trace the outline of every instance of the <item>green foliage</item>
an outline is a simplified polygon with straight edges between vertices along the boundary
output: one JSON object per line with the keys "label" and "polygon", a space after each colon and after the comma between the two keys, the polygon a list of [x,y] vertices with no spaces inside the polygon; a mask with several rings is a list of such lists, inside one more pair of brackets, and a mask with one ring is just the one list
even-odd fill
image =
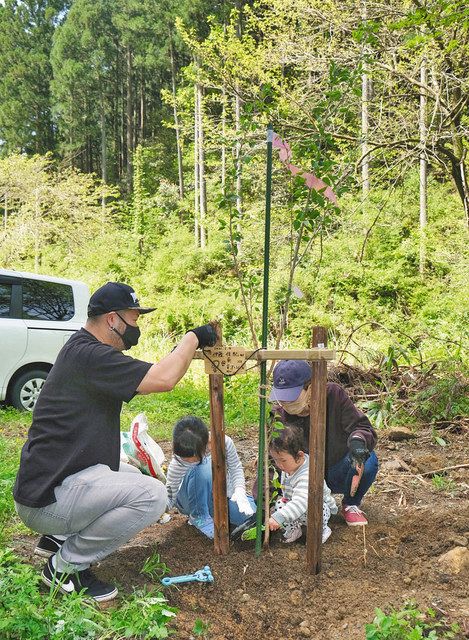
{"label": "green foliage", "polygon": [[375,611],[376,615],[372,623],[366,625],[366,640],[418,640],[423,639],[438,640],[455,638],[459,629],[457,624],[448,625],[445,621],[438,619],[434,610],[428,609],[424,612],[418,609],[414,602],[408,602],[399,610],[392,610],[387,614],[377,607]]}
{"label": "green foliage", "polygon": [[453,494],[457,489],[457,485],[453,479],[443,475],[436,474],[432,476],[432,484],[435,489],[439,491],[446,492]]}
{"label": "green foliage", "polygon": [[165,563],[160,560],[160,554],[155,552],[150,556],[146,559],[141,571],[144,574],[150,577],[155,580],[159,580],[171,571]]}
{"label": "green foliage", "polygon": [[[195,415],[206,421],[210,419],[210,410],[208,390],[208,383],[206,374],[200,373],[195,380],[187,379],[178,384],[172,392],[139,397],[135,397],[129,404],[124,406],[121,422],[121,430],[128,430],[132,419],[137,414],[144,411],[147,416],[152,438],[171,440],[172,429],[176,421],[187,414]],[[224,391],[225,415],[225,423],[228,434],[244,434],[246,427],[257,423],[259,407],[258,392],[258,379],[254,373],[247,376],[235,376],[226,379]]]}
{"label": "green foliage", "polygon": [[0,471],[0,545],[4,544],[7,540],[15,515],[14,505],[12,495],[12,490],[15,479],[19,461],[19,455],[20,449],[24,441],[24,436],[27,426],[30,422],[30,415],[26,416],[14,410],[0,409],[0,458],[1,462]]}
{"label": "green foliage", "polygon": [[0,6],[0,154],[19,152],[44,154],[55,149],[55,134],[52,116],[52,103],[50,93],[50,84],[52,77],[50,61],[50,52],[56,23],[68,4],[66,0],[53,0],[37,3],[20,3],[13,0],[5,0]]}
{"label": "green foliage", "polygon": [[114,196],[115,191],[101,184],[91,174],[84,174],[72,169],[58,169],[49,156],[34,156],[30,158],[23,155],[13,155],[0,160],[0,192],[6,194],[9,208],[0,245],[0,266],[12,266],[22,264],[26,270],[38,270],[41,265],[46,271],[54,271],[63,275],[62,269],[70,268],[70,262],[88,249],[89,243],[100,242],[101,246],[107,242],[107,230],[112,232],[111,219],[114,207],[110,205],[102,209],[102,198]]}
{"label": "green foliage", "polygon": [[360,406],[364,409],[368,417],[376,429],[386,428],[391,425],[395,416],[394,399],[391,394],[386,394],[375,400],[364,402],[362,402]]}
{"label": "green foliage", "polygon": [[435,423],[439,422],[448,423],[458,417],[469,415],[469,384],[467,380],[467,367],[450,361],[445,363],[436,370],[435,374],[426,388],[422,389],[416,396],[416,404],[418,408],[418,416],[426,422]]}
{"label": "green foliage", "polygon": [[209,630],[210,624],[210,623],[202,621],[200,618],[197,618],[194,624],[194,626],[192,630],[192,633],[198,637],[206,638]]}
{"label": "green foliage", "polygon": [[447,442],[440,436],[438,436],[434,429],[433,431],[432,436],[432,437],[435,443],[442,447],[446,447],[447,446]]}
{"label": "green foliage", "polygon": [[172,633],[168,626],[176,615],[178,609],[168,605],[166,599],[160,591],[136,591],[117,608],[110,611],[108,622],[108,635],[104,637],[115,638],[135,638],[139,640],[150,640],[168,637]]}
{"label": "green foliage", "polygon": [[89,638],[95,638],[102,629],[102,625],[93,621],[96,609],[85,602],[78,596],[73,595],[58,605],[53,599],[44,598],[39,591],[39,575],[34,568],[20,563],[9,549],[0,551],[0,569],[1,573],[0,588],[0,636],[9,640],[21,640],[26,637],[31,640],[41,640],[51,636],[65,640],[73,640],[78,637]]}
{"label": "green foliage", "polygon": [[0,550],[0,636],[6,640],[45,640],[51,638],[58,640],[94,639],[98,640],[132,638],[136,640],[150,640],[169,637],[168,624],[176,614],[176,609],[167,605],[166,600],[159,591],[136,591],[117,607],[106,611],[101,611],[98,606],[73,593],[64,598],[56,597],[52,591],[45,597],[39,590],[39,573],[32,567],[22,564],[10,549]]}
{"label": "green foliage", "polygon": [[[242,541],[249,541],[256,540],[257,528],[256,526],[255,526],[248,529],[242,533],[241,538]],[[265,531],[265,525],[263,525],[262,524],[261,531]]]}

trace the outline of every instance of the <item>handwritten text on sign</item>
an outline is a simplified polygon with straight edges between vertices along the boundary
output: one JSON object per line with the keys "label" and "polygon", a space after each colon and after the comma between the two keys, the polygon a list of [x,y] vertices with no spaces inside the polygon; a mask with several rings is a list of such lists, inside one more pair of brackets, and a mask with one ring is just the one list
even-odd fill
{"label": "handwritten text on sign", "polygon": [[204,356],[205,368],[205,373],[211,374],[222,373],[226,375],[231,375],[237,373],[244,373],[246,369],[246,350],[238,347],[220,346],[203,349],[208,358]]}

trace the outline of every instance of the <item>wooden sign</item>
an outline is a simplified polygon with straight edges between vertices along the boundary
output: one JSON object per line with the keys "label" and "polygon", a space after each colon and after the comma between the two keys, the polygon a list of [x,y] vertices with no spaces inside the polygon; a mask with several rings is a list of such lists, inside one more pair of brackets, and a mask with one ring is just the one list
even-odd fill
{"label": "wooden sign", "polygon": [[246,370],[246,350],[242,348],[229,346],[217,346],[209,348],[204,348],[205,373],[210,374],[219,374],[230,375],[244,373]]}

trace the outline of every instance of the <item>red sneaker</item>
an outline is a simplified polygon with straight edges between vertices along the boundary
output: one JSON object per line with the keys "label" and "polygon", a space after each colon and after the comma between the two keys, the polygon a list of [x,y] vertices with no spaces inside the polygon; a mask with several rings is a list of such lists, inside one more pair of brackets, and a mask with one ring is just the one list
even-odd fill
{"label": "red sneaker", "polygon": [[360,510],[358,506],[352,505],[344,505],[343,503],[341,512],[348,526],[363,526],[368,524],[368,522],[363,511]]}

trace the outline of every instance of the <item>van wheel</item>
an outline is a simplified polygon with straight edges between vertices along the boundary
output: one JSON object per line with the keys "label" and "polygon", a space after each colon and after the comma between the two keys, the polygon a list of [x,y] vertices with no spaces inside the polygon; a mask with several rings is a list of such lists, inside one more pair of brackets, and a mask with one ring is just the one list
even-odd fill
{"label": "van wheel", "polygon": [[11,404],[17,409],[23,411],[33,411],[36,402],[45,380],[47,376],[47,372],[43,370],[31,370],[21,375],[15,382],[12,388],[11,395]]}

